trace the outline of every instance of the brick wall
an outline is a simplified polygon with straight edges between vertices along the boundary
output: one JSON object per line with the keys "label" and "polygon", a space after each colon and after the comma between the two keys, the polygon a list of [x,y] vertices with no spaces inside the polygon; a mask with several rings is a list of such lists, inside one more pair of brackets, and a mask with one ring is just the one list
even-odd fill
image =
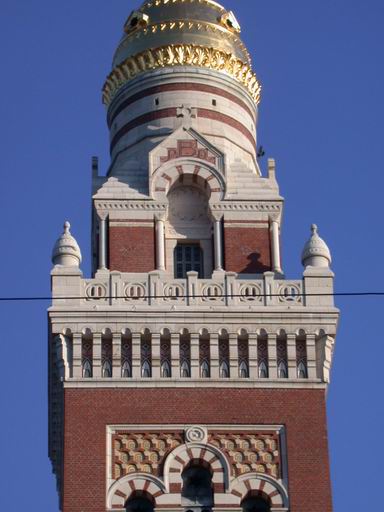
{"label": "brick wall", "polygon": [[265,227],[256,228],[254,227],[230,227],[230,223],[225,222],[224,229],[224,247],[225,269],[228,271],[240,273],[262,273],[266,271],[270,271],[272,264],[271,259],[270,236],[269,228]]}
{"label": "brick wall", "polygon": [[290,512],[332,512],[325,407],[325,395],[323,390],[213,389],[152,389],[65,389],[64,497],[64,512],[105,512],[106,444],[106,424],[177,424],[281,424],[286,425],[289,480],[289,489],[291,504]]}
{"label": "brick wall", "polygon": [[123,272],[149,272],[155,270],[155,233],[152,221],[147,227],[121,226],[122,227],[111,226],[109,230],[109,269]]}

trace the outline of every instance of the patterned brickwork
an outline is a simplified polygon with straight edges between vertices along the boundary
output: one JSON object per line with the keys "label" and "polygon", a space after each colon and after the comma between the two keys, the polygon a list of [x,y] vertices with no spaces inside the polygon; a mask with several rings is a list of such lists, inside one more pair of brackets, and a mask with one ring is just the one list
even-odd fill
{"label": "patterned brickwork", "polygon": [[219,434],[213,433],[209,436],[209,442],[222,450],[227,456],[232,466],[234,476],[238,476],[250,472],[255,472],[269,475],[275,478],[281,477],[280,471],[281,463],[280,459],[279,436],[275,433],[269,432],[253,434],[253,433],[242,434],[230,433],[223,433]]}
{"label": "patterned brickwork", "polygon": [[115,480],[130,473],[139,472],[154,474],[156,476],[161,476],[161,470],[164,459],[171,450],[183,443],[182,432],[152,433],[147,433],[143,434],[137,433],[128,433],[121,432],[113,436],[113,445],[114,449],[113,462],[113,473]]}

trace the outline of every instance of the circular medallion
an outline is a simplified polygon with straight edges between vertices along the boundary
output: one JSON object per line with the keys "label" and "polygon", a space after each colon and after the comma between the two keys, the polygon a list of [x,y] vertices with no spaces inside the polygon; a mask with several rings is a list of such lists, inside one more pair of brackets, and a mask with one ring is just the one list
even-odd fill
{"label": "circular medallion", "polygon": [[208,433],[206,428],[199,426],[193,426],[186,429],[185,434],[185,438],[187,442],[200,443],[207,443],[208,437]]}

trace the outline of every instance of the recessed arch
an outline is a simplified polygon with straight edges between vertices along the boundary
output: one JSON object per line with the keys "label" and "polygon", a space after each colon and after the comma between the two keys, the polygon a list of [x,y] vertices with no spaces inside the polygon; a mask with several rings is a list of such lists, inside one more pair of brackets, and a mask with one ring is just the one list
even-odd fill
{"label": "recessed arch", "polygon": [[164,464],[164,483],[168,492],[175,484],[181,491],[182,477],[182,473],[184,469],[191,461],[196,460],[202,461],[210,466],[214,474],[212,479],[215,489],[220,489],[221,493],[229,489],[229,484],[231,473],[231,467],[229,462],[223,452],[213,445],[198,443],[188,443],[175,448],[168,456]]}
{"label": "recessed arch", "polygon": [[267,475],[255,474],[247,474],[240,476],[231,482],[230,492],[235,496],[238,506],[240,505],[250,492],[261,493],[270,499],[271,511],[284,509],[289,506],[287,491],[283,485],[272,477]]}
{"label": "recessed arch", "polygon": [[107,496],[107,507],[112,509],[115,508],[119,508],[124,509],[127,501],[137,491],[145,491],[154,501],[154,505],[156,502],[156,498],[166,492],[165,486],[161,479],[149,474],[141,473],[132,473],[121,478],[112,485],[108,491]]}

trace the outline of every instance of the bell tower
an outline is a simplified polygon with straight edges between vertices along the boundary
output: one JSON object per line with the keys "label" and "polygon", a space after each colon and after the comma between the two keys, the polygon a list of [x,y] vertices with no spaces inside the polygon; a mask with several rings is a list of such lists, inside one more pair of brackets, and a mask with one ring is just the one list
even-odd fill
{"label": "bell tower", "polygon": [[92,278],[82,276],[80,249],[67,223],[52,252],[52,304],[49,311],[49,450],[63,512],[305,512],[332,512],[325,404],[339,313],[334,304],[330,251],[314,226],[302,253],[303,275],[298,281],[284,276],[280,254],[280,236],[283,208],[273,159],[269,159],[265,176],[258,163],[256,129],[261,87],[251,65],[249,53],[240,38],[240,26],[234,14],[212,0],[148,0],[129,16],[102,93],[110,132],[111,164],[100,176],[97,159],[93,158]]}

